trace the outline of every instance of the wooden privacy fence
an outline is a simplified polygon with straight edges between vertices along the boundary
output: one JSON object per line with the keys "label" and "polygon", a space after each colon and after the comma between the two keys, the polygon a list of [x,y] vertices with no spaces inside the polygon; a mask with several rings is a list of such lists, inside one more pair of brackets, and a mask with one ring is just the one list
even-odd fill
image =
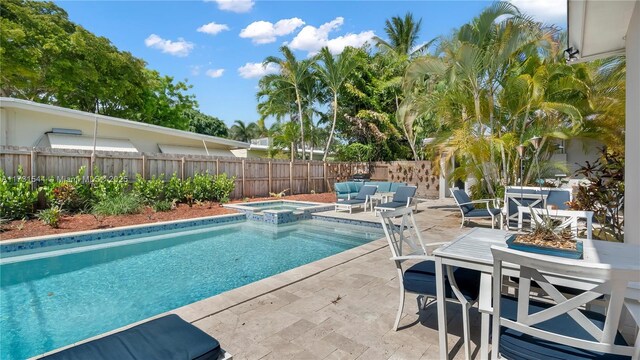
{"label": "wooden privacy fence", "polygon": [[355,174],[369,174],[372,180],[385,181],[402,181],[418,186],[418,195],[422,197],[438,197],[438,178],[428,161],[413,161],[357,163],[310,161],[293,161],[270,159],[222,157],[149,153],[130,153],[97,151],[92,158],[91,151],[0,146],[0,167],[7,176],[17,176],[18,167],[22,165],[24,176],[35,178],[41,176],[62,179],[77,175],[80,168],[84,166],[87,170],[86,175],[92,175],[93,168],[105,176],[116,176],[122,173],[132,182],[138,173],[148,180],[152,176],[169,178],[174,174],[183,179],[190,177],[197,173],[209,173],[215,175],[225,173],[230,177],[236,177],[236,186],[232,198],[267,196],[271,193],[278,193],[286,190],[286,194],[316,193],[333,191],[333,186],[336,181],[346,181]]}

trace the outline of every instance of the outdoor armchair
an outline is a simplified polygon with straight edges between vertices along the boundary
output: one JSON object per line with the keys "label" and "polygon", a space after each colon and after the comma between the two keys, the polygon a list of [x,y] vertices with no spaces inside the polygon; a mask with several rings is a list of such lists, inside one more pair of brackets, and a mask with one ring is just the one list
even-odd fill
{"label": "outdoor armchair", "polygon": [[[396,332],[404,309],[405,292],[419,295],[417,299],[419,308],[426,308],[428,299],[436,300],[436,286],[435,261],[431,251],[445,243],[433,243],[425,245],[416,224],[412,209],[407,207],[397,210],[384,212],[380,214],[382,224],[392,255],[391,260],[395,262],[399,281],[399,305],[393,328]],[[454,269],[447,266],[445,285],[445,294],[447,299],[460,303],[463,308],[463,337],[466,357],[470,356],[469,308],[476,302],[479,294],[480,278],[480,272],[462,268]],[[403,264],[406,260],[414,264],[403,270]]]}
{"label": "outdoor armchair", "polygon": [[[502,210],[497,203],[498,199],[487,199],[471,200],[465,191],[457,188],[451,188],[450,191],[453,196],[455,201],[461,212],[462,216],[461,229],[469,218],[490,218],[492,221],[492,229],[495,228],[496,219],[499,215],[500,227],[502,229],[502,218],[503,220]],[[476,208],[474,204],[485,204],[486,208]]]}

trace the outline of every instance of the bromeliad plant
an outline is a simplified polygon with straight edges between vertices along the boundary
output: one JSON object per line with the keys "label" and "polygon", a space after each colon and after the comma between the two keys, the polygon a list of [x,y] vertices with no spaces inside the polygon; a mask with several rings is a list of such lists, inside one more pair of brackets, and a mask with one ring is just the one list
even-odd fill
{"label": "bromeliad plant", "polygon": [[535,210],[530,207],[531,215],[531,220],[534,224],[534,230],[530,233],[517,235],[515,242],[542,247],[576,250],[576,242],[568,222],[564,222],[558,219],[554,219],[549,215],[548,210],[543,210],[542,214],[534,213]]}

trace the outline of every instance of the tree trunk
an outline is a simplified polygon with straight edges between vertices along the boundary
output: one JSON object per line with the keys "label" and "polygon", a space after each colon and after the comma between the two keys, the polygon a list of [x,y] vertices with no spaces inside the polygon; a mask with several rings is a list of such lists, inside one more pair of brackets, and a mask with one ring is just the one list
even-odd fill
{"label": "tree trunk", "polygon": [[324,161],[326,161],[331,143],[333,138],[333,136],[337,119],[337,104],[338,106],[337,97],[337,92],[334,92],[333,109],[333,118],[332,125],[330,133],[324,153],[323,160]]}
{"label": "tree trunk", "polygon": [[296,100],[298,107],[298,113],[300,125],[301,136],[302,158],[303,162],[305,159],[305,155],[306,151],[305,149],[304,128],[304,124],[302,110],[301,101],[298,88],[297,85],[295,89],[296,93]]}

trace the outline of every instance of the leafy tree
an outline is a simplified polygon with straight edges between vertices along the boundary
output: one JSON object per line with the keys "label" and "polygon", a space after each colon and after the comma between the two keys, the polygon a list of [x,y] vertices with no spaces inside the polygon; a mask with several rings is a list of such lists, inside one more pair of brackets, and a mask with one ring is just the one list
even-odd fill
{"label": "leafy tree", "polygon": [[425,49],[431,45],[431,41],[416,48],[422,23],[422,19],[416,21],[411,12],[407,12],[403,19],[399,16],[395,16],[390,19],[386,20],[384,30],[389,40],[386,41],[378,37],[374,38],[378,46],[386,51],[391,51],[399,55],[410,56],[422,53]]}
{"label": "leafy tree", "polygon": [[246,124],[241,120],[235,120],[233,126],[229,130],[230,137],[235,140],[246,142],[248,142],[255,137],[257,126],[255,123],[250,123]]}
{"label": "leafy tree", "polygon": [[371,161],[374,153],[373,145],[371,144],[352,143],[347,145],[340,145],[336,153],[338,161],[361,162],[366,162]]}
{"label": "leafy tree", "polygon": [[191,109],[185,110],[182,116],[188,119],[188,123],[189,125],[188,130],[194,132],[207,135],[221,137],[228,137],[228,129],[223,121],[215,117],[204,114],[197,110]]}
{"label": "leafy tree", "polygon": [[338,108],[338,95],[342,88],[344,83],[355,67],[356,63],[353,58],[353,53],[351,49],[347,48],[340,54],[335,57],[329,50],[328,47],[323,47],[319,54],[319,59],[322,63],[322,66],[318,65],[316,67],[317,74],[323,83],[333,95],[331,106],[333,111],[333,118],[331,128],[324,152],[323,161],[326,161],[334,134],[337,120]]}
{"label": "leafy tree", "polygon": [[298,111],[297,115],[300,126],[300,142],[303,150],[302,159],[306,159],[304,151],[305,147],[304,123],[302,97],[303,97],[301,88],[303,84],[312,74],[311,70],[314,62],[312,59],[298,61],[291,50],[287,46],[283,46],[279,49],[283,56],[282,59],[271,55],[264,60],[264,65],[274,64],[280,67],[280,74],[267,75],[267,82],[277,82],[282,83],[282,87],[292,89],[295,95],[295,101]]}
{"label": "leafy tree", "polygon": [[185,82],[175,82],[173,78],[165,76],[146,68],[146,63],[127,52],[120,51],[106,38],[97,36],[69,20],[66,12],[54,3],[26,0],[1,0],[0,7],[2,35],[0,39],[0,55],[2,59],[2,70],[0,74],[0,94],[7,96],[45,103],[181,129],[188,129],[188,119],[181,116],[185,110],[197,108],[197,104],[193,95],[187,93],[190,88]]}

